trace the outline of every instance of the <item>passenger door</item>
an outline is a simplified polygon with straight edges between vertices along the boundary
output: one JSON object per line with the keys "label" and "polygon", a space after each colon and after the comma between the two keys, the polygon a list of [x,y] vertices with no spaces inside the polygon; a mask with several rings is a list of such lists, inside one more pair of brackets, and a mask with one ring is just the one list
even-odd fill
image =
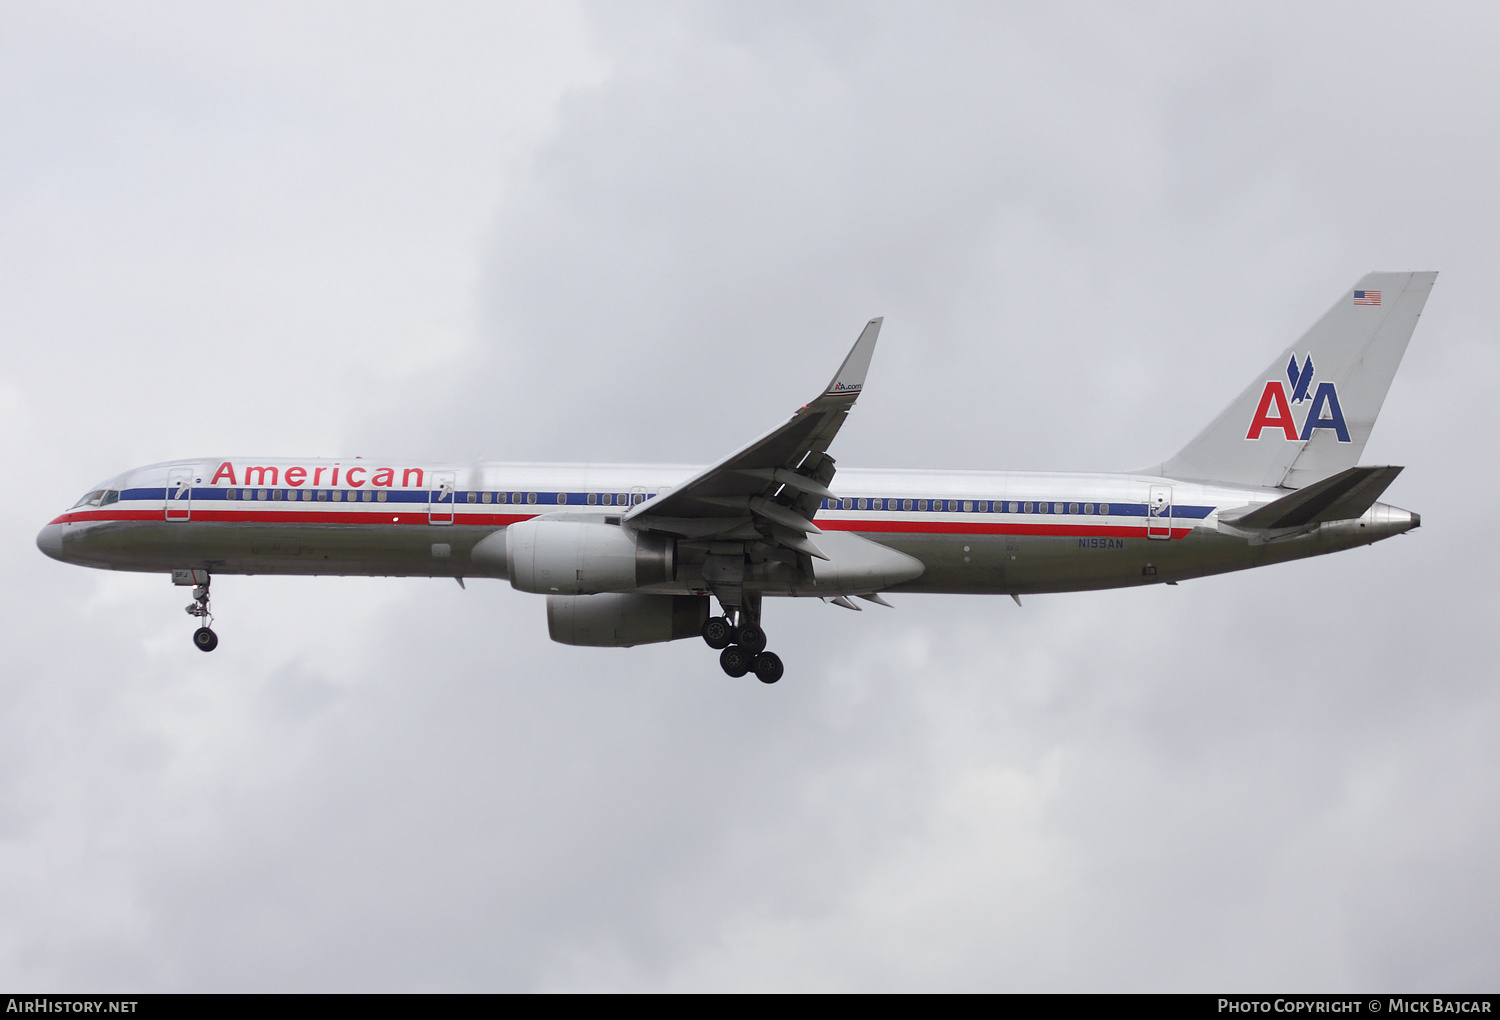
{"label": "passenger door", "polygon": [[191,499],[194,468],[170,468],[165,493],[165,521],[189,521],[191,516]]}
{"label": "passenger door", "polygon": [[430,490],[428,513],[429,525],[451,525],[454,521],[455,486],[456,473],[451,472],[434,472],[432,476],[432,486]]}
{"label": "passenger door", "polygon": [[1150,487],[1148,510],[1147,537],[1151,539],[1170,539],[1172,532],[1172,486],[1154,485]]}

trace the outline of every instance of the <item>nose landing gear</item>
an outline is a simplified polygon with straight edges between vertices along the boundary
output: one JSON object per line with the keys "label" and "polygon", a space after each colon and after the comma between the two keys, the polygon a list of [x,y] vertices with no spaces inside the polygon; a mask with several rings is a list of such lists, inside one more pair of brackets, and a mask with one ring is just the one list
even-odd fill
{"label": "nose landing gear", "polygon": [[217,647],[218,639],[211,627],[212,619],[209,586],[211,580],[207,574],[202,573],[203,580],[194,586],[192,596],[193,600],[185,608],[186,614],[203,620],[203,625],[195,630],[192,637],[195,647],[204,652],[211,652]]}
{"label": "nose landing gear", "polygon": [[758,624],[758,597],[753,606],[735,607],[725,606],[725,615],[709,618],[704,625],[701,635],[710,648],[721,649],[720,664],[726,675],[737,678],[752,672],[764,684],[775,684],[784,675],[784,667],[778,655],[765,651],[767,640],[765,632]]}

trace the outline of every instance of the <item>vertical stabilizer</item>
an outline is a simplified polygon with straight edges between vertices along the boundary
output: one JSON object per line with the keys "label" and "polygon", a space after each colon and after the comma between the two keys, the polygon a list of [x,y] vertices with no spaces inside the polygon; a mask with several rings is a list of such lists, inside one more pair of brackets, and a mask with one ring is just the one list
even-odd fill
{"label": "vertical stabilizer", "polygon": [[1215,420],[1176,455],[1158,468],[1157,473],[1175,478],[1256,486],[1299,488],[1343,471],[1358,462],[1437,274],[1433,272],[1369,273],[1352,288],[1298,341],[1280,355]]}

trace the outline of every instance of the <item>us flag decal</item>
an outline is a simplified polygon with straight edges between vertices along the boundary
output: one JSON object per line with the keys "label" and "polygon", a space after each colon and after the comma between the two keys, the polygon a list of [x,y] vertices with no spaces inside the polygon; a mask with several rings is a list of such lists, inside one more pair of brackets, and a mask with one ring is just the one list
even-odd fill
{"label": "us flag decal", "polygon": [[1353,303],[1356,305],[1366,305],[1379,306],[1381,303],[1381,292],[1374,290],[1356,290],[1354,293]]}

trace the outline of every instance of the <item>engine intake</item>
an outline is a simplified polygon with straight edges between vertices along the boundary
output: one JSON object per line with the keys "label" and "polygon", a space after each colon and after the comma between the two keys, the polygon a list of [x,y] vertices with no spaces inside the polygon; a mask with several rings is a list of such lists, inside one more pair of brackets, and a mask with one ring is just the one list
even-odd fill
{"label": "engine intake", "polygon": [[562,595],[582,595],[627,591],[672,580],[675,566],[675,541],[668,537],[600,522],[536,519],[512,524],[505,532],[507,573],[514,588],[527,592]]}
{"label": "engine intake", "polygon": [[547,600],[548,629],[552,640],[569,645],[623,647],[695,637],[699,635],[708,616],[708,596],[655,595],[630,593],[575,596],[549,596]]}

